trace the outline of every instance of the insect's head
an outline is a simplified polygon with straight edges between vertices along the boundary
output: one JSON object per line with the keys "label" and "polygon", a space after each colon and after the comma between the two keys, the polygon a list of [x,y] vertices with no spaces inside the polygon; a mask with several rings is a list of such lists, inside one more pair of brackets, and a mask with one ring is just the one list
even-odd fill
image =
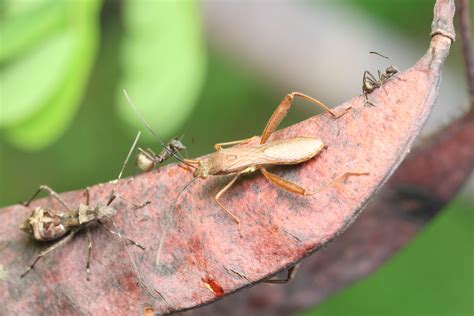
{"label": "insect's head", "polygon": [[37,233],[35,234],[36,231],[41,231],[44,229],[37,229],[43,226],[41,225],[46,222],[50,224],[51,224],[51,218],[50,218],[48,213],[45,209],[41,207],[37,207],[25,221],[20,225],[20,229],[24,232],[28,234],[32,235],[36,238]]}
{"label": "insect's head", "polygon": [[139,152],[137,156],[136,163],[137,167],[142,171],[147,172],[154,168],[155,164],[155,160],[150,155],[150,154],[140,148],[139,147]]}
{"label": "insect's head", "polygon": [[206,179],[209,175],[209,166],[208,162],[204,160],[200,160],[197,167],[194,172],[193,174],[195,178],[199,178]]}
{"label": "insect's head", "polygon": [[392,65],[388,66],[390,67],[387,67],[386,71],[385,71],[388,76],[390,77],[396,74],[397,72],[398,74],[398,69],[396,68]]}
{"label": "insect's head", "polygon": [[175,151],[179,151],[187,149],[186,148],[182,142],[176,138],[175,138],[170,141],[170,147],[172,147]]}

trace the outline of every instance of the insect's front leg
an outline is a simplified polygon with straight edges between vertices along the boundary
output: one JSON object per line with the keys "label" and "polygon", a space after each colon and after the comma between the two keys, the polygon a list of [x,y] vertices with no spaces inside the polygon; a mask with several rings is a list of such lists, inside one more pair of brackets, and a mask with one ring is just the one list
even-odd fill
{"label": "insect's front leg", "polygon": [[88,282],[90,279],[90,264],[92,245],[92,235],[89,228],[87,226],[86,228],[86,233],[88,240],[88,252],[86,264],[86,278]]}
{"label": "insect's front leg", "polygon": [[300,263],[299,263],[291,267],[287,270],[287,274],[286,278],[282,279],[281,279],[274,277],[264,281],[265,283],[276,284],[284,284],[290,282],[295,276],[300,266]]}
{"label": "insect's front leg", "polygon": [[86,200],[86,204],[85,205],[89,206],[90,204],[90,189],[91,188],[87,187],[85,189]]}
{"label": "insect's front leg", "polygon": [[36,258],[34,261],[28,268],[20,277],[22,278],[33,269],[36,263],[43,257],[44,257],[51,252],[56,249],[70,241],[74,236],[78,230],[79,229],[73,229],[75,230],[71,230],[69,234],[65,236],[61,239],[55,243],[53,245],[42,251],[40,253]]}
{"label": "insect's front leg", "polygon": [[226,212],[230,215],[235,222],[239,225],[239,231],[240,229],[240,220],[222,204],[219,200],[219,199],[235,182],[238,178],[243,172],[239,172],[241,173],[236,174],[230,182],[216,194],[215,199],[216,203]]}
{"label": "insect's front leg", "polygon": [[38,189],[29,200],[21,204],[27,207],[27,206],[31,205],[30,204],[41,191],[47,191],[50,195],[61,203],[68,211],[72,212],[72,210],[60,196],[53,190],[48,186],[46,185],[41,185]]}

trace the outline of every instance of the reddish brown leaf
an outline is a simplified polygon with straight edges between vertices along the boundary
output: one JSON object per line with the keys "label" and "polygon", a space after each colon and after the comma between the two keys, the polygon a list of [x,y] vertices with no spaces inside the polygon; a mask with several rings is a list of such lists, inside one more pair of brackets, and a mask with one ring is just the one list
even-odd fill
{"label": "reddish brown leaf", "polygon": [[[174,165],[119,182],[116,191],[135,201],[151,200],[152,204],[131,214],[126,204],[118,201],[115,205],[120,211],[113,219],[126,235],[146,246],[146,252],[130,249],[147,284],[160,293],[153,299],[136,282],[136,276],[122,246],[103,230],[95,229],[91,282],[85,279],[86,244],[81,233],[69,244],[42,260],[33,272],[20,281],[19,276],[42,247],[18,230],[18,226],[31,212],[18,204],[1,210],[2,286],[0,290],[0,301],[6,313],[17,314],[111,313],[116,314],[141,313],[151,307],[158,313],[189,308],[210,302],[265,278],[291,265],[320,248],[344,231],[355,219],[372,194],[386,181],[403,159],[427,117],[436,98],[440,71],[454,37],[452,22],[454,7],[452,1],[440,0],[436,3],[431,44],[426,54],[417,64],[383,86],[388,94],[379,88],[370,95],[377,107],[365,106],[363,97],[358,97],[341,105],[338,110],[353,107],[349,113],[335,120],[326,114],[311,118],[275,134],[273,138],[301,135],[318,136],[329,147],[323,153],[301,166],[279,169],[280,175],[309,189],[317,188],[348,171],[368,171],[370,175],[351,178],[340,187],[332,187],[314,196],[299,197],[276,188],[259,175],[250,176],[238,182],[222,200],[225,205],[236,213],[242,222],[240,236],[237,225],[216,205],[212,197],[230,179],[222,177],[197,182],[181,197],[176,210],[172,210],[175,197],[184,184],[193,177],[190,173]],[[161,223],[167,213],[173,217],[164,243],[160,266],[155,265],[155,256],[160,245]],[[104,203],[113,185],[105,184],[92,187],[92,203]],[[84,201],[83,191],[61,194],[72,206]],[[40,199],[34,205],[49,205],[59,208],[59,204],[50,199]]]}

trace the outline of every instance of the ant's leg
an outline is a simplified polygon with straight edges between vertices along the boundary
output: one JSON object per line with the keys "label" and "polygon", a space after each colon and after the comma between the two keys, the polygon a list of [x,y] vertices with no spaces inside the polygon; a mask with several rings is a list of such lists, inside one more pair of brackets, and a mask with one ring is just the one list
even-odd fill
{"label": "ant's leg", "polygon": [[[374,84],[378,81],[377,80],[374,75],[370,72],[366,70],[365,72],[364,70],[363,78],[363,82],[365,82],[365,80],[369,80],[370,83]],[[379,75],[380,77],[380,72]]]}

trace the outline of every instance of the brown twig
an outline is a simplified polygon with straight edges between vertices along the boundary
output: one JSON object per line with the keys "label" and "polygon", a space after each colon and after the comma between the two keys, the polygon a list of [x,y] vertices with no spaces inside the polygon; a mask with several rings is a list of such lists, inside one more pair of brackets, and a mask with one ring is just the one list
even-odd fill
{"label": "brown twig", "polygon": [[458,8],[457,12],[459,17],[459,31],[461,40],[461,44],[468,86],[471,103],[471,107],[474,107],[474,53],[471,40],[470,33],[470,19],[469,14],[470,10],[469,6],[470,6],[469,0],[458,0]]}

